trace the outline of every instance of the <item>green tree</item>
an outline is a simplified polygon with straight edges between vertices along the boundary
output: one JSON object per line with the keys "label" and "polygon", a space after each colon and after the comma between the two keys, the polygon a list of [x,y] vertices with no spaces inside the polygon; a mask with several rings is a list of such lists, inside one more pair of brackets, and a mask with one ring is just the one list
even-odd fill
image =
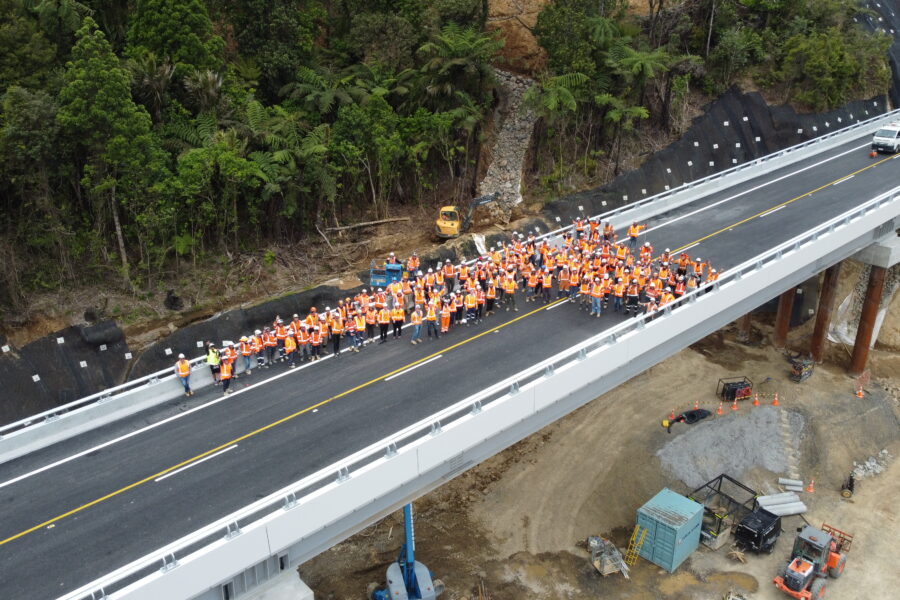
{"label": "green tree", "polygon": [[646,51],[638,50],[629,46],[620,46],[621,51],[612,55],[606,62],[616,73],[624,76],[626,80],[634,85],[638,93],[638,105],[644,105],[646,98],[646,90],[648,82],[652,80],[667,69],[670,61],[670,57],[665,50],[661,49]]}
{"label": "green tree", "polygon": [[64,76],[65,84],[59,94],[60,108],[56,118],[63,132],[75,144],[77,155],[82,158],[77,171],[77,184],[90,200],[98,235],[102,237],[107,219],[112,221],[123,277],[128,285],[132,285],[125,230],[121,214],[123,208],[140,213],[139,202],[164,175],[164,157],[150,134],[151,120],[146,111],[131,100],[131,76],[119,63],[103,33],[99,31],[93,19],[87,17],[76,35],[77,42],[73,48]]}
{"label": "green tree", "polygon": [[422,70],[426,80],[426,91],[431,98],[433,107],[440,109],[452,108],[454,96],[460,91],[465,93],[479,103],[486,102],[495,82],[491,65],[504,43],[499,37],[468,27],[461,27],[453,22],[442,28],[441,33],[421,46],[418,51],[425,61]]}
{"label": "green tree", "polygon": [[325,118],[329,118],[341,107],[364,99],[365,91],[355,85],[353,73],[337,73],[323,67],[316,70],[302,65],[297,71],[297,80],[284,87],[281,91],[282,95],[290,99],[299,101],[311,113],[318,114]]}
{"label": "green tree", "polygon": [[41,32],[36,21],[24,8],[20,0],[0,0],[0,14],[6,15],[0,26],[0,92],[12,85],[20,85],[34,87],[41,85],[47,76],[55,56],[55,49]]}
{"label": "green tree", "polygon": [[213,33],[212,24],[205,6],[201,0],[139,0],[130,21],[127,36],[127,54],[134,59],[145,53],[153,53],[159,58],[174,63],[177,76],[182,76],[192,69],[221,70],[224,41]]}
{"label": "green tree", "polygon": [[365,63],[370,64],[379,63],[390,70],[399,71],[413,66],[414,52],[421,40],[419,32],[405,19],[398,15],[378,13],[362,13],[353,18],[349,39],[355,54]]}
{"label": "green tree", "polygon": [[597,105],[605,110],[604,119],[613,124],[614,128],[612,145],[614,158],[614,175],[618,175],[620,171],[621,150],[623,133],[633,132],[635,122],[649,117],[649,113],[644,106],[630,106],[622,99],[607,93],[596,95],[594,100]]}
{"label": "green tree", "polygon": [[144,105],[153,117],[154,122],[158,124],[163,122],[163,109],[168,99],[168,90],[174,76],[174,66],[169,62],[161,61],[152,53],[146,53],[134,59],[129,60],[128,65],[133,78],[133,87],[135,95]]}
{"label": "green tree", "polygon": [[63,57],[67,55],[73,42],[73,36],[80,26],[83,18],[92,12],[88,7],[76,0],[28,0],[27,6],[33,10],[38,17],[41,28],[50,40],[56,45],[57,57]]}

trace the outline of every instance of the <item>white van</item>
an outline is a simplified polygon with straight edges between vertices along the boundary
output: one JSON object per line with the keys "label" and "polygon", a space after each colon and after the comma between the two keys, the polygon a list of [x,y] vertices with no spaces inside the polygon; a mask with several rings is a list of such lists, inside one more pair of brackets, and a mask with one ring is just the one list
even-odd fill
{"label": "white van", "polygon": [[883,127],[876,132],[873,138],[872,145],[872,149],[878,152],[884,152],[897,153],[900,149],[900,122],[895,122]]}

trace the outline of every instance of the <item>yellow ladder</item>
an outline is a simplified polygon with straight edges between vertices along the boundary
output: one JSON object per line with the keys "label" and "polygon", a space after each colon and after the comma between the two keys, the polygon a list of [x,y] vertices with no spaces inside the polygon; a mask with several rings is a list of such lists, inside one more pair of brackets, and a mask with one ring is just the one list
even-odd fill
{"label": "yellow ladder", "polygon": [[631,566],[635,565],[640,554],[641,547],[643,545],[647,530],[640,527],[640,525],[636,525],[631,536],[624,560],[627,565]]}

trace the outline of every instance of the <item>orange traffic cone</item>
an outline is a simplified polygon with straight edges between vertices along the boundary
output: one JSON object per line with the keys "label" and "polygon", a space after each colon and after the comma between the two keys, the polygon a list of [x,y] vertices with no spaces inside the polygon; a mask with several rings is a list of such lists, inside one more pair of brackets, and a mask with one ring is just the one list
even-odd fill
{"label": "orange traffic cone", "polygon": [[737,400],[736,396],[733,400],[733,402],[731,408],[732,411],[737,411],[738,409]]}
{"label": "orange traffic cone", "polygon": [[716,412],[716,414],[720,416],[724,414],[723,407],[723,403],[724,402],[720,401],[720,404]]}
{"label": "orange traffic cone", "polygon": [[756,407],[760,406],[759,395],[757,392],[754,396],[754,399],[752,403],[752,406]]}
{"label": "orange traffic cone", "polygon": [[699,400],[695,400],[694,406],[694,410],[698,410],[699,408]]}
{"label": "orange traffic cone", "polygon": [[811,479],[811,480],[805,491],[810,494],[814,493],[814,479]]}
{"label": "orange traffic cone", "polygon": [[676,418],[676,414],[674,408],[673,408],[671,413],[669,417],[669,420],[673,420]]}
{"label": "orange traffic cone", "polygon": [[780,406],[778,398],[778,394],[777,391],[774,395],[774,399],[772,403],[772,406]]}
{"label": "orange traffic cone", "polygon": [[870,158],[874,158],[877,156],[877,152],[875,151],[871,151],[869,155]]}
{"label": "orange traffic cone", "polygon": [[864,391],[862,387],[863,386],[857,386],[857,391],[855,395],[858,398],[864,398]]}

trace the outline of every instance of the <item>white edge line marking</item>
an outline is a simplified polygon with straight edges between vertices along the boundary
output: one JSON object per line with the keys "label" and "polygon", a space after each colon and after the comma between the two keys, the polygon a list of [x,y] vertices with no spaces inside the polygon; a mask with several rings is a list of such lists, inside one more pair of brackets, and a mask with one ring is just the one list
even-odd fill
{"label": "white edge line marking", "polygon": [[838,185],[855,177],[855,175],[851,175],[834,183],[833,185]]}
{"label": "white edge line marking", "polygon": [[758,190],[803,172],[821,165],[845,155],[855,152],[870,145],[871,144],[867,143],[800,169],[784,175],[778,178],[768,181],[757,186],[693,211],[675,218],[669,220],[656,226],[643,231],[642,236],[661,228],[704,211]]}
{"label": "white edge line marking", "polygon": [[436,356],[411,367],[393,375],[386,378],[383,380],[386,382],[410,372],[424,365],[434,361],[442,357],[444,355],[440,354]]}
{"label": "white edge line marking", "polygon": [[[0,484],[0,489],[8,486],[86,455],[130,438],[202,409],[213,406],[227,399],[266,383],[310,367],[313,363],[308,363],[301,367],[285,372],[238,390],[229,396],[225,396],[205,403],[114,439],[105,442],[11,479]],[[703,211],[714,207],[772,184],[860,149],[869,146],[869,142],[834,156],[755,187],[673,219],[642,232],[642,236],[646,234]],[[327,355],[323,360],[333,359],[333,355]],[[408,322],[403,329],[412,325]],[[347,352],[346,347],[341,353]]]}
{"label": "white edge line marking", "polygon": [[759,214],[759,218],[763,218],[780,210],[786,207],[786,205],[784,205],[766,212],[760,215]]}
{"label": "white edge line marking", "polygon": [[237,443],[230,446],[213,454],[207,456],[203,458],[190,463],[180,468],[154,479],[154,482],[159,482],[165,479],[213,458],[231,450],[237,447]]}
{"label": "white edge line marking", "polygon": [[679,252],[683,252],[696,246],[699,245],[700,242],[698,242],[691,245],[680,250],[679,251]]}
{"label": "white edge line marking", "polygon": [[543,310],[551,310],[568,302],[569,302],[570,299],[566,298],[563,302],[559,302],[548,307]]}

